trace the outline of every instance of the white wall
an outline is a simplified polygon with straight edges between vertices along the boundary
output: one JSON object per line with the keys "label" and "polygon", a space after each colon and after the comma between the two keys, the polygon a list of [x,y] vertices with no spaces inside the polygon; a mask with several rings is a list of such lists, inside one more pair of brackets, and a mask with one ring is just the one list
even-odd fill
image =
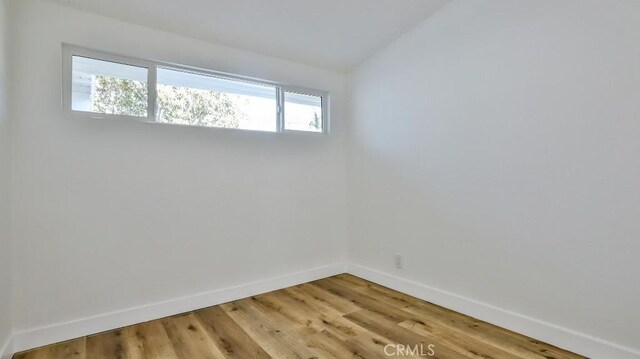
{"label": "white wall", "polygon": [[[18,259],[15,268],[15,331],[21,331],[273,277],[335,263],[342,263],[346,256],[346,189],[344,149],[344,95],[345,79],[343,75],[210,44],[36,0],[15,1],[16,66],[15,71],[14,185],[13,194],[15,253]],[[139,123],[71,119],[61,113],[61,46],[64,42],[127,55],[190,65],[330,91],[332,96],[332,133],[327,136],[299,135],[179,127]]]}
{"label": "white wall", "polygon": [[8,27],[8,5],[6,0],[0,0],[0,356],[3,356],[3,348],[8,341],[11,333],[11,261],[9,188],[10,184],[10,130],[7,106],[7,81],[8,73],[7,69],[8,41],[7,31]]}
{"label": "white wall", "polygon": [[[350,262],[443,290],[628,347],[640,349],[640,293],[639,276],[640,230],[640,46],[640,2],[631,0],[457,1],[451,4],[360,66],[350,77],[350,94],[353,98],[353,123],[350,127]],[[404,270],[394,268],[394,253],[404,253]]]}

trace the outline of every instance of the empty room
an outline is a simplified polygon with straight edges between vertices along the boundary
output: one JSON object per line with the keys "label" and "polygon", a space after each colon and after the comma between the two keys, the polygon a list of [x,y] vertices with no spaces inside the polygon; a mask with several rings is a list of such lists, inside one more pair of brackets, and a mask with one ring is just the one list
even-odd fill
{"label": "empty room", "polygon": [[386,358],[489,359],[640,359],[640,0],[0,0],[0,359],[210,359],[225,358],[382,359]]}

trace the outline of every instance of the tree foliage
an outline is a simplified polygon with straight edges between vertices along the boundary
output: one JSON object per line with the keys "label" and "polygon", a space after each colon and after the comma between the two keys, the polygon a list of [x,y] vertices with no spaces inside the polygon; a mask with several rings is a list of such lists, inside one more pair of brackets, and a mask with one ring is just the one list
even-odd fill
{"label": "tree foliage", "polygon": [[[246,116],[241,110],[238,103],[240,99],[233,99],[230,95],[213,91],[163,85],[158,85],[156,122],[201,126],[235,128],[239,127],[240,121]],[[93,111],[105,113],[146,117],[147,113],[147,88],[146,83],[131,80],[105,76],[96,76],[92,93]]]}
{"label": "tree foliage", "polygon": [[158,85],[158,100],[157,121],[159,122],[200,126],[234,128],[238,127],[241,119],[244,115],[238,107],[237,103],[231,100],[229,95],[222,93],[211,91],[170,86]]}
{"label": "tree foliage", "polygon": [[135,81],[105,76],[96,76],[93,82],[92,101],[93,111],[101,113],[147,117],[147,102],[148,101],[146,84],[139,81]]}
{"label": "tree foliage", "polygon": [[314,117],[312,121],[309,124],[310,128],[313,128],[318,131],[321,130],[321,121],[320,117],[316,111],[314,111],[313,117]]}

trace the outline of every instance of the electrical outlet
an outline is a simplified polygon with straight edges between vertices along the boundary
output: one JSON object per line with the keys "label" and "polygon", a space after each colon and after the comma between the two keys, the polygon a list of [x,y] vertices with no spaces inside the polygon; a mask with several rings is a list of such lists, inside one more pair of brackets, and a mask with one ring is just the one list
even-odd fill
{"label": "electrical outlet", "polygon": [[403,267],[403,258],[402,254],[395,254],[395,267],[399,269],[402,269]]}

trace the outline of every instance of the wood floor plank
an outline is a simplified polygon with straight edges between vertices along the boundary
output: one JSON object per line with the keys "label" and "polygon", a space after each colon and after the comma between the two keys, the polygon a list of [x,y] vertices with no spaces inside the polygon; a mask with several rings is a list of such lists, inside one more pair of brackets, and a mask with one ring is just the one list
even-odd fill
{"label": "wood floor plank", "polygon": [[162,320],[162,324],[168,335],[179,358],[191,358],[208,359],[227,358],[209,336],[206,330],[201,323],[193,313],[172,317]]}
{"label": "wood floor plank", "polygon": [[51,358],[60,359],[83,359],[87,358],[86,353],[86,337],[74,340],[52,345],[39,349],[14,355],[14,359],[53,359]]}
{"label": "wood floor plank", "polygon": [[389,353],[404,347],[405,351],[391,356],[409,358],[433,348],[436,355],[426,357],[438,359],[578,359],[583,357],[482,321],[421,300],[348,274],[340,275],[191,312],[94,335],[17,354],[14,359],[160,359],[265,358],[304,359],[318,358],[337,359],[347,358],[363,359],[390,358]]}
{"label": "wood floor plank", "polygon": [[359,335],[367,331],[367,329],[363,328],[351,321],[343,317],[337,317],[331,321],[323,322],[323,326],[324,330],[341,339],[346,340]]}
{"label": "wood floor plank", "polygon": [[172,345],[164,329],[159,321],[154,321],[143,323],[116,330],[93,335],[87,338],[87,358],[101,358],[146,359],[156,358],[163,359],[177,359],[177,356],[173,349]]}
{"label": "wood floor plank", "polygon": [[349,300],[329,292],[323,289],[309,283],[304,284],[293,287],[300,291],[305,293],[317,300],[341,313],[343,315],[362,309]]}
{"label": "wood floor plank", "polygon": [[195,314],[202,322],[210,336],[227,357],[241,359],[248,358],[263,359],[271,357],[220,307],[210,307],[195,312]]}
{"label": "wood floor plank", "polygon": [[302,341],[293,336],[286,330],[288,326],[284,325],[279,321],[275,321],[268,317],[253,306],[251,301],[246,299],[221,305],[222,309],[237,323],[270,355],[274,358],[311,358],[317,356],[314,352],[305,346]]}
{"label": "wood floor plank", "polygon": [[[325,331],[338,338],[346,339],[357,335],[367,330],[346,319],[334,310],[324,311],[322,309],[316,309],[308,304],[308,302],[300,298],[296,299],[291,293],[284,291],[279,291],[274,293],[270,293],[269,297],[276,303],[288,309],[286,311],[290,313],[301,321],[307,323],[311,322],[314,328],[320,328],[320,331]],[[304,333],[297,333],[300,335],[304,335]]]}
{"label": "wood floor plank", "polygon": [[279,322],[283,328],[294,330],[301,335],[311,335],[319,332],[323,329],[318,325],[318,319],[307,316],[304,309],[300,309],[304,306],[299,303],[292,300],[288,301],[279,293],[268,293],[263,295],[251,297],[252,305],[274,320]]}
{"label": "wood floor plank", "polygon": [[332,311],[319,311],[302,299],[298,298],[284,291],[279,291],[277,292],[269,293],[266,297],[281,308],[286,308],[285,312],[290,313],[291,317],[296,318],[298,322],[306,327],[311,327],[318,331],[322,331],[324,322],[329,322],[337,318],[343,316]]}
{"label": "wood floor plank", "polygon": [[340,311],[311,295],[307,292],[295,287],[287,288],[280,291],[278,293],[289,297],[300,304],[299,306],[304,308],[308,311],[315,312],[314,316],[320,313],[332,318],[340,317],[349,313]]}
{"label": "wood floor plank", "polygon": [[160,321],[153,321],[128,327],[122,329],[122,335],[125,347],[125,351],[127,355],[127,359],[177,359],[178,357],[168,336]]}
{"label": "wood floor plank", "polygon": [[347,286],[336,281],[332,280],[332,278],[327,278],[327,279],[314,282],[311,283],[336,295],[346,298],[359,307],[380,315],[385,317],[391,321],[399,323],[416,317],[412,314],[370,297]]}
{"label": "wood floor plank", "polygon": [[319,354],[319,358],[350,358],[363,359],[363,357],[351,351],[349,347],[340,338],[336,337],[326,330],[308,337],[307,341],[312,349]]}
{"label": "wood floor plank", "polygon": [[115,358],[122,359],[127,358],[125,350],[125,346],[121,330],[115,330],[113,331],[107,332],[89,336],[86,343],[87,358]]}

